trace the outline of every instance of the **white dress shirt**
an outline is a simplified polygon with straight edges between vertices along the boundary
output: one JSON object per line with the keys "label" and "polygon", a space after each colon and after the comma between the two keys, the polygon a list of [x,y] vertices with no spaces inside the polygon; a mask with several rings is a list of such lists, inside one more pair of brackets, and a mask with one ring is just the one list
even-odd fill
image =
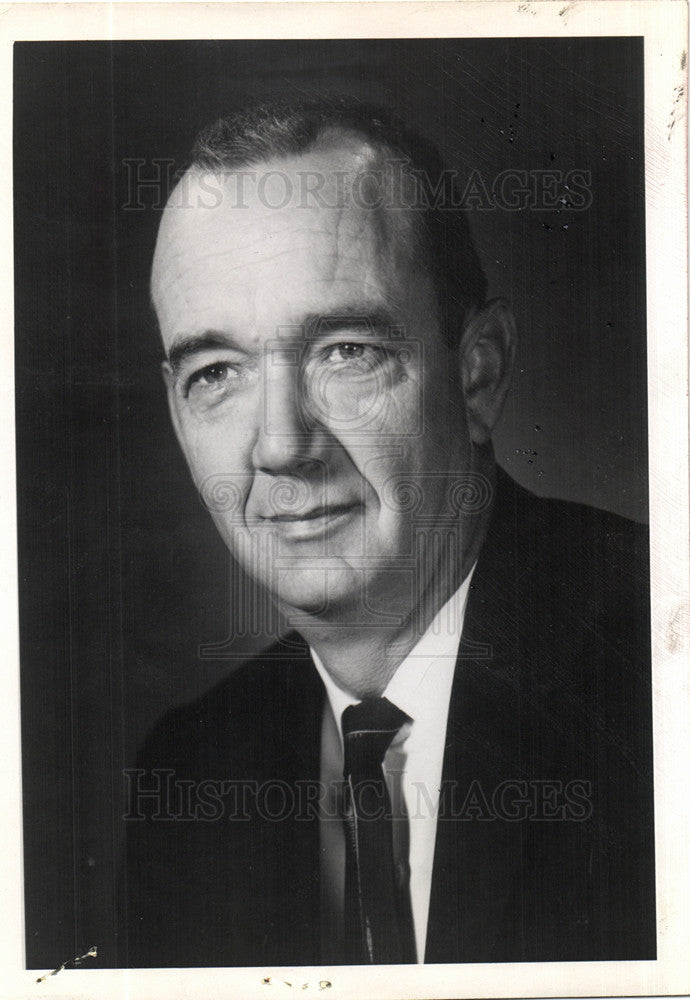
{"label": "white dress shirt", "polygon": [[[457,591],[438,613],[419,641],[398,667],[382,695],[413,720],[403,726],[386,754],[383,767],[387,782],[394,816],[394,852],[397,864],[409,867],[409,887],[418,962],[423,962],[427,929],[438,812],[449,702],[473,567]],[[343,710],[358,701],[334,682],[313,649],[311,655],[326,688],[321,749],[321,782],[326,791],[321,806],[320,840],[323,923],[322,934],[326,957],[329,952],[329,941],[341,939],[344,896],[345,845],[340,807],[343,760],[343,746],[340,722]]]}

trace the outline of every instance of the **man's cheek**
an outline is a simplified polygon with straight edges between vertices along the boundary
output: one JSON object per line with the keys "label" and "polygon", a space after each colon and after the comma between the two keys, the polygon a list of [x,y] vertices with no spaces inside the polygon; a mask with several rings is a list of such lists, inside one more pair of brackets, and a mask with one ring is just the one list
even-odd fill
{"label": "man's cheek", "polygon": [[422,379],[415,373],[402,373],[401,378],[405,380],[398,384],[389,395],[385,413],[385,424],[382,428],[382,433],[387,433],[390,438],[397,439],[418,439],[423,435],[426,423],[424,409],[424,387]]}
{"label": "man's cheek", "polygon": [[388,453],[382,448],[383,454],[373,455],[369,453],[363,464],[363,474],[369,490],[370,527],[373,523],[383,544],[397,549],[409,547],[409,538],[415,510],[423,504],[423,487],[417,470],[420,455],[414,453],[414,447],[409,440],[403,443],[398,436]]}
{"label": "man's cheek", "polygon": [[340,427],[331,426],[350,454],[366,454],[371,457],[374,452],[380,453],[399,454],[402,449],[408,450],[410,441],[419,441],[424,425],[421,383],[411,382],[375,396],[363,397],[357,401],[358,411],[357,419]]}
{"label": "man's cheek", "polygon": [[227,421],[219,422],[212,426],[198,419],[188,421],[185,436],[186,445],[185,451],[196,482],[211,476],[222,476],[229,480],[235,478],[242,478],[246,476],[248,465],[241,433]]}
{"label": "man's cheek", "polygon": [[180,432],[180,443],[194,480],[198,484],[199,477],[207,474],[207,468],[209,457],[209,435],[192,414],[186,406],[177,406],[177,422]]}
{"label": "man's cheek", "polygon": [[246,529],[247,503],[253,483],[253,473],[240,471],[230,458],[227,462],[208,461],[208,456],[198,455],[195,481],[200,499],[214,520],[224,539],[229,542],[237,530]]}

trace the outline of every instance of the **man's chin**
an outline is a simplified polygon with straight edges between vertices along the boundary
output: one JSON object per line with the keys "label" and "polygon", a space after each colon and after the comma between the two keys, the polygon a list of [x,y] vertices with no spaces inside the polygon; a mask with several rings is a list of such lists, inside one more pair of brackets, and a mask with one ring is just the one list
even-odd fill
{"label": "man's chin", "polygon": [[272,590],[289,620],[292,616],[297,627],[297,620],[306,618],[339,619],[350,605],[358,604],[359,584],[356,573],[352,571],[347,575],[355,578],[347,580],[339,579],[344,574],[330,570],[301,569],[297,567],[276,570],[277,581]]}
{"label": "man's chin", "polygon": [[315,575],[293,571],[288,584],[273,592],[288,625],[298,631],[312,627],[369,629],[394,626],[402,622],[405,610],[409,606],[403,596],[389,591],[385,596],[374,586],[368,587],[366,597],[362,593],[362,581],[359,575],[351,571],[352,578],[331,579],[332,571],[328,575],[328,580],[324,582],[325,570],[320,579],[315,579]]}

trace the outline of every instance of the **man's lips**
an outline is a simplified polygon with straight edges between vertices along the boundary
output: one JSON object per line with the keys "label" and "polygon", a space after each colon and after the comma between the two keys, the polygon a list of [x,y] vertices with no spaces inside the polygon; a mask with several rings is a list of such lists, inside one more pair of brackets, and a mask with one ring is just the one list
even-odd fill
{"label": "man's lips", "polygon": [[363,504],[357,500],[335,504],[323,504],[298,513],[289,513],[273,514],[259,519],[263,524],[276,532],[285,543],[308,542],[323,538],[351,523],[363,508]]}
{"label": "man's lips", "polygon": [[289,523],[310,521],[322,518],[331,518],[353,510],[362,505],[357,501],[336,504],[324,505],[313,508],[306,512],[294,513],[274,514],[260,518],[272,523]]}

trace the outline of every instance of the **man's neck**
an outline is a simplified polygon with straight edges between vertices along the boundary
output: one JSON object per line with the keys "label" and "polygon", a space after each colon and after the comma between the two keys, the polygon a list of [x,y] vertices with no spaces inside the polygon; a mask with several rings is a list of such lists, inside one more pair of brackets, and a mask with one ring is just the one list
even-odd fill
{"label": "man's neck", "polygon": [[318,655],[325,668],[340,688],[358,698],[375,697],[382,694],[399,666],[429,627],[435,616],[458,589],[476,562],[485,537],[489,513],[485,511],[473,518],[471,533],[466,530],[462,558],[453,565],[439,564],[426,582],[414,605],[404,604],[391,608],[398,620],[396,624],[385,622],[363,625],[364,618],[351,613],[345,616],[315,617],[310,620],[301,614],[298,631]]}

